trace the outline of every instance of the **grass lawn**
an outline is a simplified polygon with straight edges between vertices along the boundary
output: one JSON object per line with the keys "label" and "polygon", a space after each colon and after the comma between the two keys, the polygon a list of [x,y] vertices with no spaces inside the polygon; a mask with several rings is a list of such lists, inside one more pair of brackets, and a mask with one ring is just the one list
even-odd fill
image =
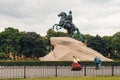
{"label": "grass lawn", "polygon": [[110,77],[106,76],[104,77],[57,77],[43,78],[29,78],[23,79],[25,78],[12,79],[0,79],[1,80],[120,80],[120,76],[108,76]]}

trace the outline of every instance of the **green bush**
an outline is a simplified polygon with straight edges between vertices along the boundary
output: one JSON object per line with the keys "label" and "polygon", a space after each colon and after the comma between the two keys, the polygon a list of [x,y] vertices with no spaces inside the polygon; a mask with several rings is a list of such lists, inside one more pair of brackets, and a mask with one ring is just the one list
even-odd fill
{"label": "green bush", "polygon": [[[22,61],[24,62],[18,61],[5,61],[7,62],[3,61],[3,63],[1,60],[0,65],[1,66],[22,66],[26,65],[27,66],[71,66],[72,65],[72,61],[31,61],[33,62],[27,61]],[[102,66],[110,66],[115,65],[116,66],[120,66],[120,62],[113,61],[111,62],[102,62]],[[94,62],[92,61],[82,61],[81,63],[84,67],[84,65],[89,66],[94,66]]]}
{"label": "green bush", "polygon": [[0,52],[0,59],[5,59],[6,57],[6,53],[2,52]]}

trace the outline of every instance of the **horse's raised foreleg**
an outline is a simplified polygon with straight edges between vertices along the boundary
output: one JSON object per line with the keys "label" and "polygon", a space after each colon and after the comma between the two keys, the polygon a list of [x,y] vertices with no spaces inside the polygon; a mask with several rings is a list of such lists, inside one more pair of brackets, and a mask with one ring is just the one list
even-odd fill
{"label": "horse's raised foreleg", "polygon": [[54,30],[54,27],[58,25],[59,24],[54,24],[53,27]]}
{"label": "horse's raised foreleg", "polygon": [[[56,30],[61,29],[60,25],[58,24],[54,24],[53,26],[53,30],[55,26],[56,28]],[[59,26],[59,27],[58,28],[58,26]]]}

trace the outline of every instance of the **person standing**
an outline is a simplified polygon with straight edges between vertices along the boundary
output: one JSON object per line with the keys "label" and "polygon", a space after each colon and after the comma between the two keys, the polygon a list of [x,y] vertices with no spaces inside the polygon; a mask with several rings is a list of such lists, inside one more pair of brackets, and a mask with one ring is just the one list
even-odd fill
{"label": "person standing", "polygon": [[78,63],[76,56],[73,56],[73,61],[74,63]]}
{"label": "person standing", "polygon": [[77,61],[80,65],[81,64],[80,61],[79,56],[77,56]]}
{"label": "person standing", "polygon": [[100,69],[101,65],[101,61],[99,57],[98,59],[97,55],[94,59],[95,67],[96,70]]}
{"label": "person standing", "polygon": [[82,68],[79,62],[80,60],[75,56],[73,56],[73,61],[72,66],[72,70],[81,70]]}
{"label": "person standing", "polygon": [[82,69],[83,66],[82,63],[80,61],[79,56],[77,56],[77,61],[80,65]]}

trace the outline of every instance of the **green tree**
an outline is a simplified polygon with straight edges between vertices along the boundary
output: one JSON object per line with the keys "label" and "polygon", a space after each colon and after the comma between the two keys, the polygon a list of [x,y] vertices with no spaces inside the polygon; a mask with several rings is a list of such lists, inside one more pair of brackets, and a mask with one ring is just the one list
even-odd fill
{"label": "green tree", "polygon": [[84,36],[82,33],[83,38],[84,42],[84,45],[85,43],[87,47],[89,42],[93,37],[93,36],[88,34],[84,34]]}
{"label": "green tree", "polygon": [[1,52],[5,52],[9,57],[10,53],[12,53],[13,57],[19,53],[20,47],[20,40],[21,34],[18,29],[15,29],[11,27],[5,28],[5,31],[1,32],[0,35],[0,50]]}
{"label": "green tree", "polygon": [[116,57],[120,57],[120,32],[118,32],[112,36],[112,45],[114,49],[113,50],[115,56],[116,54]]}
{"label": "green tree", "polygon": [[102,38],[98,35],[94,36],[96,37],[92,37],[88,39],[88,44],[87,42],[88,46],[89,47],[90,47],[95,50],[101,53],[102,55],[107,56],[106,54],[105,41],[102,39],[104,38]]}
{"label": "green tree", "polygon": [[26,32],[28,33],[24,33],[22,36],[20,42],[21,40],[21,53],[25,55],[27,57],[35,56],[36,57],[40,57],[45,55],[46,53],[46,47],[45,47],[43,42],[42,41],[42,37],[38,34],[34,32]]}
{"label": "green tree", "polygon": [[2,52],[0,52],[0,59],[6,59],[6,53]]}
{"label": "green tree", "polygon": [[53,37],[68,37],[68,34],[66,33],[60,32],[56,32],[52,29],[50,29],[47,31],[47,35],[46,35],[48,38]]}
{"label": "green tree", "polygon": [[114,56],[113,51],[112,40],[112,36],[103,36],[103,38],[105,42],[105,46],[107,54],[108,57],[111,58]]}

